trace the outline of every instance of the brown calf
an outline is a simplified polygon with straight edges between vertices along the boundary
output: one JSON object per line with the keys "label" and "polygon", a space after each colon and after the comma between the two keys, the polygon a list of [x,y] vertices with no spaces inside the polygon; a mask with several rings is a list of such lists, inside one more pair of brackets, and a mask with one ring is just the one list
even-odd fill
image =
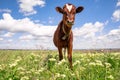
{"label": "brown calf", "polygon": [[81,12],[83,9],[83,7],[81,6],[77,8],[73,5],[71,4],[66,4],[62,7],[64,8],[58,7],[56,7],[56,11],[63,14],[63,18],[61,22],[59,24],[54,34],[54,36],[53,41],[55,45],[58,49],[59,53],[59,60],[62,60],[63,58],[62,50],[64,47],[65,51],[67,48],[68,55],[68,59],[70,64],[70,68],[72,68],[72,55],[73,41],[73,33],[71,29],[72,29],[72,25],[74,24],[75,16],[75,14]]}

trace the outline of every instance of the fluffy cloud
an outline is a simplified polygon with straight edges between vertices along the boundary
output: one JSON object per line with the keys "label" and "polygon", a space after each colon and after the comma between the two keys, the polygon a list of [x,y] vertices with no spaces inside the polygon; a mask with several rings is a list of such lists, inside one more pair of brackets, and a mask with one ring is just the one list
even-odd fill
{"label": "fluffy cloud", "polygon": [[19,0],[18,3],[19,1],[20,12],[24,13],[25,16],[32,15],[32,14],[36,14],[38,12],[33,8],[36,6],[44,7],[43,6],[45,5],[45,1],[43,0]]}
{"label": "fluffy cloud", "polygon": [[81,36],[74,37],[74,48],[77,49],[90,49],[93,48],[93,49],[97,48],[95,49],[100,48],[120,48],[120,44],[119,46],[120,42],[120,29],[118,28],[119,29],[114,29],[110,31],[106,34],[105,35],[101,35],[90,38],[91,37],[87,38],[82,38],[86,35],[84,35],[80,37]]}
{"label": "fluffy cloud", "polygon": [[120,28],[116,29],[114,29],[110,31],[109,32],[109,33],[102,36],[98,36],[96,40],[96,42],[99,42],[98,45],[99,47],[99,44],[104,46],[102,47],[115,48],[120,48],[120,44],[119,46],[120,42]]}
{"label": "fluffy cloud", "polygon": [[101,32],[105,24],[100,22],[95,22],[94,24],[92,23],[85,23],[82,27],[78,28],[76,28],[72,31],[74,31],[74,35],[77,36],[83,36],[85,38],[95,37],[95,35],[97,32]]}
{"label": "fluffy cloud", "polygon": [[[12,48],[35,48],[35,45],[37,45],[41,46],[45,48],[54,49],[55,47],[53,43],[52,37],[55,30],[57,26],[48,26],[36,23],[35,23],[31,20],[28,18],[18,19],[14,19],[9,13],[5,13],[4,15],[3,13],[3,19],[0,19],[0,31],[3,31],[1,32],[0,33],[3,35],[0,35],[1,36],[0,41],[3,41],[4,43],[4,48],[6,48],[6,46],[13,45]],[[114,48],[116,47],[120,47],[120,28],[109,31],[110,32],[104,35],[99,35],[97,34],[101,33],[104,28],[104,26],[106,26],[108,22],[107,21],[102,23],[97,21],[98,22],[92,23],[86,23],[82,26],[78,28],[74,28],[73,30],[74,36],[74,47],[75,49],[90,48],[101,48],[110,47]],[[18,34],[15,34],[19,32],[22,32],[22,35],[17,36],[18,37],[11,38],[14,34],[15,36]],[[9,37],[8,40],[3,39],[2,37]],[[4,30],[10,32],[3,32]],[[3,45],[0,47],[3,48]],[[19,44],[18,42],[19,40]],[[14,39],[15,38],[17,39]],[[6,42],[8,43],[5,43]]]}
{"label": "fluffy cloud", "polygon": [[[117,9],[117,11],[116,9],[112,15],[112,19],[116,21],[120,21],[120,9]],[[120,5],[120,0],[118,0],[117,4],[116,5],[118,8]]]}
{"label": "fluffy cloud", "polygon": [[118,0],[116,7],[117,5],[117,7],[120,6],[120,0]]}
{"label": "fluffy cloud", "polygon": [[4,38],[0,38],[0,41],[4,40],[2,39]]}
{"label": "fluffy cloud", "polygon": [[[107,21],[103,23],[99,22],[91,23],[86,23],[82,26],[79,28],[77,28],[73,29],[74,33],[73,31],[74,35],[74,48],[77,49],[81,49],[85,48],[83,49],[87,48],[85,49],[94,48],[120,48],[120,27],[109,31],[108,33],[103,35],[101,34],[103,31],[103,30],[108,23],[108,21]],[[101,33],[100,34],[100,35],[97,34]]]}
{"label": "fluffy cloud", "polygon": [[40,37],[44,36],[49,37],[53,36],[53,34],[56,28],[56,26],[49,26],[41,25],[41,27],[37,28],[32,31],[32,34],[36,36],[42,36]]}
{"label": "fluffy cloud", "polygon": [[6,13],[4,14],[3,15],[3,19],[0,20],[0,30],[7,30],[11,32],[26,32],[32,34],[30,35],[39,36],[52,36],[54,31],[56,28],[56,26],[47,26],[40,24],[36,24],[28,18],[19,19],[17,20],[13,18],[10,14]]}
{"label": "fluffy cloud", "polygon": [[3,29],[14,32],[19,32],[17,31],[21,32],[19,31],[24,32],[28,32],[33,30],[35,28],[33,27],[38,27],[38,25],[33,23],[29,18],[19,19],[20,20],[13,19],[13,18],[10,14],[6,13],[3,14],[3,19],[0,20],[0,29],[1,29],[5,30]]}
{"label": "fluffy cloud", "polygon": [[14,40],[10,39],[6,41],[8,42],[9,43],[10,43]]}
{"label": "fluffy cloud", "polygon": [[98,47],[96,47],[97,39],[98,35],[95,34],[100,33],[101,33],[104,28],[104,26],[109,22],[107,21],[104,23],[98,22],[98,21],[94,23],[86,23],[82,26],[79,28],[77,28],[73,29],[74,37],[74,48],[77,49],[86,49],[93,48],[97,48],[101,47],[99,43]]}
{"label": "fluffy cloud", "polygon": [[116,10],[115,11],[113,14],[112,17],[113,15],[112,19],[113,17],[113,20],[118,21],[120,21],[120,9]]}
{"label": "fluffy cloud", "polygon": [[[3,19],[0,19],[0,33],[2,33],[2,35],[0,36],[9,38],[9,40],[4,40],[4,47],[2,45],[0,48],[6,48],[7,46],[12,45],[12,47],[7,47],[10,48],[19,49],[23,48],[22,49],[27,47],[28,48],[34,48],[34,47],[36,44],[41,46],[44,47],[45,47],[45,49],[49,47],[49,48],[53,48],[53,44],[52,39],[53,34],[57,26],[49,26],[35,23],[31,20],[28,18],[19,19],[15,19],[8,13],[4,13],[3,15]],[[15,38],[13,42],[12,38],[13,38],[12,36],[15,35],[15,36],[18,34],[16,33],[21,33],[23,34],[16,37],[14,37]],[[0,38],[1,41],[3,41],[3,38]],[[6,33],[6,32],[3,31],[10,31]],[[18,42],[19,40],[19,44]],[[9,45],[8,44],[9,42]]]}
{"label": "fluffy cloud", "polygon": [[114,41],[119,41],[120,43],[120,29],[115,29],[111,30],[108,34],[101,36],[98,37],[99,40],[108,40],[114,43]]}
{"label": "fluffy cloud", "polygon": [[114,41],[112,42],[117,41],[119,40],[120,42],[120,29],[115,29],[113,30],[112,30],[106,35],[108,39]]}
{"label": "fluffy cloud", "polygon": [[114,29],[110,31],[108,35],[114,36],[115,35],[119,35],[120,37],[120,29]]}
{"label": "fluffy cloud", "polygon": [[15,33],[9,32],[8,32],[2,36],[7,37],[12,37],[14,34]]}
{"label": "fluffy cloud", "polygon": [[35,38],[31,35],[25,35],[18,38],[21,40],[31,40]]}

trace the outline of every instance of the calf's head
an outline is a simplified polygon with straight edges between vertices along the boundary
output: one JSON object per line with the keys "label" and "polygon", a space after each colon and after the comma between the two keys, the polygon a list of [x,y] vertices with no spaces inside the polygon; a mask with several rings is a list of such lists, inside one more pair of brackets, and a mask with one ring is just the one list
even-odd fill
{"label": "calf's head", "polygon": [[63,14],[63,23],[69,27],[71,27],[74,23],[75,18],[75,14],[81,12],[83,9],[82,5],[81,7],[80,5],[77,9],[74,5],[70,4],[66,4],[62,7],[64,8],[58,7],[56,7],[56,11]]}

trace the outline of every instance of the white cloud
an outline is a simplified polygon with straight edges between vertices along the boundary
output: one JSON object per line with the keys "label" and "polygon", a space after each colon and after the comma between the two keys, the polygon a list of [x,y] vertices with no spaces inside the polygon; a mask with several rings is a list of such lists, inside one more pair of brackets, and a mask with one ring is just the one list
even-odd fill
{"label": "white cloud", "polygon": [[[114,11],[112,15],[112,19],[117,22],[120,21],[120,9],[118,9]],[[118,3],[117,1],[116,7],[119,7],[120,5],[120,0],[118,0]]]}
{"label": "white cloud", "polygon": [[100,43],[101,45],[102,43],[103,47],[114,48],[120,48],[120,44],[119,46],[120,42],[120,28],[116,29],[114,29],[108,32],[110,33],[107,34],[102,36],[98,36],[96,40],[96,42],[99,41],[98,47]]}
{"label": "white cloud", "polygon": [[1,38],[0,37],[0,41],[3,41],[5,39]]}
{"label": "white cloud", "polygon": [[14,40],[10,39],[6,41],[8,42],[9,43],[10,43]]}
{"label": "white cloud", "polygon": [[[3,15],[3,19],[0,19],[0,31],[10,31],[5,34],[5,32],[1,32],[0,33],[2,33],[2,37],[12,37],[14,35],[16,36],[15,32],[23,32],[22,35],[17,36],[17,38],[13,40],[13,38],[8,38],[8,40],[6,40],[2,38],[0,38],[0,41],[3,41],[1,48],[2,48],[3,44],[5,49],[6,47],[10,46],[11,48],[35,48],[35,45],[39,45],[45,48],[45,49],[47,48],[54,49],[55,47],[53,43],[53,34],[57,26],[53,26],[38,24],[34,22],[28,18],[18,19],[14,19],[10,14],[6,13],[4,14]],[[79,28],[77,28],[73,29],[74,39],[74,48],[78,49],[83,48],[97,48],[114,47],[120,47],[119,42],[120,44],[120,29],[116,29],[112,30],[108,33],[104,35],[95,35],[101,33],[104,28],[104,26],[108,24],[108,21],[102,23],[97,21],[98,22],[92,23],[85,23],[84,25]],[[9,44],[9,45],[7,44],[8,42]],[[18,42],[19,40],[19,44]],[[12,47],[11,46],[12,44]]]}
{"label": "white cloud", "polygon": [[[4,48],[25,48],[25,47],[30,48],[35,46],[35,43],[45,47],[46,48],[53,48],[53,45],[50,44],[53,44],[52,37],[54,32],[56,28],[56,26],[49,26],[35,23],[28,18],[18,19],[14,19],[10,14],[6,13],[4,14],[3,15],[3,19],[0,19],[0,31],[9,31],[8,33],[1,35],[4,37],[10,37],[11,35],[11,38],[14,34],[16,37],[17,33],[16,35],[15,33],[21,32],[20,33],[22,32],[22,37],[20,34],[14,41],[12,40],[8,40],[10,41],[6,40],[4,42]],[[12,47],[10,46],[11,47],[7,47],[10,45],[7,45],[7,43],[12,44]],[[19,42],[15,40],[20,40],[21,42],[21,44],[17,43]],[[15,45],[19,45],[18,47]]]}
{"label": "white cloud", "polygon": [[29,18],[19,19],[18,20],[14,19],[13,18],[10,14],[6,13],[3,14],[3,19],[0,20],[0,29],[3,29],[4,31],[4,29],[9,31],[16,32],[20,31],[23,32],[27,32],[32,31],[34,27],[38,27],[38,25],[33,23]]}
{"label": "white cloud", "polygon": [[31,40],[35,38],[31,35],[25,35],[18,38],[21,40]]}
{"label": "white cloud", "polygon": [[120,21],[120,9],[116,10],[115,11],[112,16],[113,16],[112,19],[116,21]]}
{"label": "white cloud", "polygon": [[54,31],[56,28],[56,26],[46,26],[41,24],[37,24],[32,21],[28,18],[19,19],[17,20],[13,18],[10,14],[6,13],[4,14],[3,15],[3,19],[0,19],[0,30],[7,30],[11,32],[26,32],[31,34],[35,36],[52,36],[54,32]]}
{"label": "white cloud", "polygon": [[110,31],[107,33],[108,34],[96,36],[92,38],[82,38],[84,35],[81,37],[77,36],[79,37],[75,37],[74,35],[74,49],[90,49],[93,48],[93,49],[97,48],[95,49],[100,48],[120,48],[120,44],[119,46],[120,42],[120,29],[114,29]]}
{"label": "white cloud", "polygon": [[9,32],[8,32],[2,36],[7,37],[12,37],[14,34],[15,33]]}
{"label": "white cloud", "polygon": [[120,6],[120,0],[117,2],[117,6],[116,4],[117,7]]}
{"label": "white cloud", "polygon": [[53,36],[53,34],[56,28],[56,26],[49,26],[41,25],[41,27],[39,27],[33,30],[32,33],[33,35],[38,36],[44,36],[49,37]]}
{"label": "white cloud", "polygon": [[36,14],[38,12],[33,8],[36,6],[44,7],[43,6],[45,5],[45,1],[43,0],[19,0],[18,3],[19,1],[20,12],[24,13],[24,15],[28,16],[29,15]]}
{"label": "white cloud", "polygon": [[114,29],[110,31],[108,35],[113,35],[111,36],[115,35],[119,35],[120,37],[120,29]]}
{"label": "white cloud", "polygon": [[114,29],[110,31],[106,36],[107,38],[113,42],[115,41],[119,41],[120,43],[120,29]]}
{"label": "white cloud", "polygon": [[11,13],[11,10],[9,9],[0,9],[0,12],[9,13]]}
{"label": "white cloud", "polygon": [[[120,27],[117,28],[119,29],[114,29],[109,31],[108,33],[103,35],[103,34],[100,33],[104,32],[102,31],[104,27],[104,26],[108,24],[108,21],[104,22],[105,23],[97,22],[93,23],[95,24],[91,23],[85,23],[82,27],[73,29],[74,33],[73,31],[74,35],[74,48],[77,49],[83,49],[98,48],[120,48]],[[95,35],[97,34],[99,33],[101,34],[99,35]]]}
{"label": "white cloud", "polygon": [[85,38],[95,37],[95,35],[97,32],[101,32],[104,27],[105,24],[100,22],[95,22],[94,24],[92,23],[85,23],[82,27],[78,28],[76,28],[72,31],[74,31],[74,36],[83,36]]}
{"label": "white cloud", "polygon": [[86,49],[95,48],[99,48],[100,46],[99,44],[98,47],[96,47],[97,37],[100,36],[95,34],[100,33],[101,33],[104,28],[104,26],[108,24],[108,21],[107,21],[103,23],[96,21],[98,22],[92,23],[85,23],[82,27],[73,29],[74,37],[74,48],[77,49]]}

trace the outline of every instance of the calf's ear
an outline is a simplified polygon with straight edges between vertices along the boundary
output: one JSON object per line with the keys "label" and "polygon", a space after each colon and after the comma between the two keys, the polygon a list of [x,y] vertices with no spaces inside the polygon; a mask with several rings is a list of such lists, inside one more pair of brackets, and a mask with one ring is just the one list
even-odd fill
{"label": "calf's ear", "polygon": [[76,13],[80,13],[84,8],[81,6],[80,6],[76,9]]}
{"label": "calf's ear", "polygon": [[56,11],[63,14],[64,12],[64,10],[60,7],[56,7]]}

